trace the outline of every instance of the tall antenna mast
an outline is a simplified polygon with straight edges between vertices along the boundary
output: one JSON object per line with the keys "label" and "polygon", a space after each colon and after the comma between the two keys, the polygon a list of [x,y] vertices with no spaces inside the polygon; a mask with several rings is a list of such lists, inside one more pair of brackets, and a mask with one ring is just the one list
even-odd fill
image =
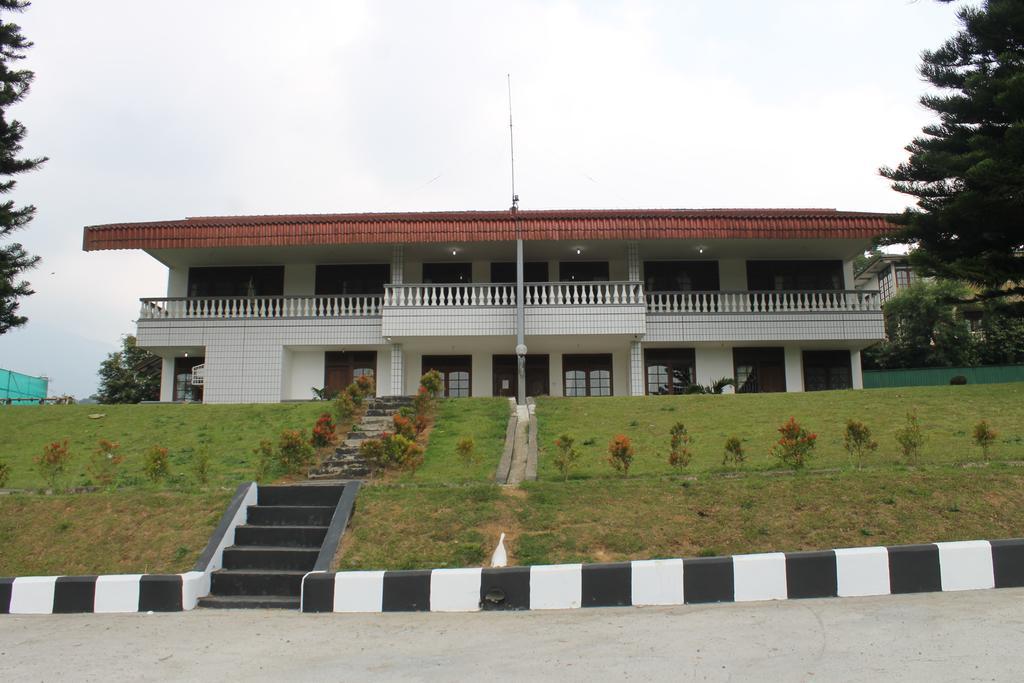
{"label": "tall antenna mast", "polygon": [[512,201],[512,210],[518,209],[518,197],[515,188],[515,174],[514,151],[514,137],[513,130],[512,107],[511,82],[510,74],[507,74],[509,113],[510,145],[511,177]]}

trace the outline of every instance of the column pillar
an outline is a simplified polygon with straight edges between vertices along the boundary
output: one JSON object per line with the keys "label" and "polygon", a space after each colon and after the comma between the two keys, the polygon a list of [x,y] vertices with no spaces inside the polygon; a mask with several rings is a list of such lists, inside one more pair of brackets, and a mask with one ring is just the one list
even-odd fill
{"label": "column pillar", "polygon": [[790,346],[786,346],[784,350],[786,389],[787,392],[800,392],[804,391],[802,356],[802,350],[798,347]]}
{"label": "column pillar", "polygon": [[627,268],[629,281],[640,281],[643,279],[640,259],[639,254],[639,245],[637,241],[631,241],[627,243]]}
{"label": "column pillar", "polygon": [[390,395],[395,396],[401,396],[405,394],[404,385],[404,362],[402,345],[397,343],[391,345],[391,386]]}
{"label": "column pillar", "polygon": [[391,284],[396,285],[404,284],[404,249],[403,245],[395,245],[392,252],[391,267]]}
{"label": "column pillar", "polygon": [[644,396],[644,372],[642,344],[639,340],[630,341],[630,396]]}
{"label": "column pillar", "polygon": [[173,399],[175,357],[162,357],[161,377],[160,402],[171,402]]}
{"label": "column pillar", "polygon": [[861,351],[857,350],[850,350],[851,362],[851,369],[852,389],[864,389],[863,382],[862,366]]}

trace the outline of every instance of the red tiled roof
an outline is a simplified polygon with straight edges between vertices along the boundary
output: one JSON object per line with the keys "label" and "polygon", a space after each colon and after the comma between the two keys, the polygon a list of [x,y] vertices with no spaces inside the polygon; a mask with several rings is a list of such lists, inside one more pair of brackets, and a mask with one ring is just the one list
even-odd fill
{"label": "red tiled roof", "polygon": [[305,245],[447,243],[515,240],[517,227],[524,240],[777,239],[866,239],[893,230],[886,214],[836,211],[832,209],[723,209],[667,210],[544,210],[492,211],[205,217],[180,220],[86,226],[83,246],[86,251],[117,249],[173,249],[260,246],[300,246]]}

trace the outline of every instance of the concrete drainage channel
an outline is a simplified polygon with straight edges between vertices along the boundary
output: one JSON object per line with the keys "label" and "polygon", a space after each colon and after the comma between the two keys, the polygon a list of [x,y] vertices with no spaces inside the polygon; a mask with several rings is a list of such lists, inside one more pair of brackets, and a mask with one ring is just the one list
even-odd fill
{"label": "concrete drainage channel", "polygon": [[499,462],[495,475],[495,481],[502,485],[516,485],[524,481],[532,481],[537,479],[537,434],[538,430],[535,403],[532,398],[527,399],[527,405],[516,405],[515,400],[510,398],[510,411],[502,457]]}

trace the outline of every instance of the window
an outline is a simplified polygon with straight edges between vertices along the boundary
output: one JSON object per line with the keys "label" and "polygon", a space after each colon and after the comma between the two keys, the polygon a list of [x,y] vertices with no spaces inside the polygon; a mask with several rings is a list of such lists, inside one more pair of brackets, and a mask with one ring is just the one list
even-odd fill
{"label": "window", "polygon": [[612,396],[612,354],[600,354],[598,355],[563,355],[564,395],[568,397],[577,396]]}
{"label": "window", "polygon": [[644,266],[645,289],[650,292],[669,291],[715,291],[720,289],[718,261],[645,261]]}
{"label": "window", "polygon": [[378,294],[384,292],[384,285],[390,281],[390,266],[386,264],[345,264],[341,265],[320,265],[316,267],[315,294],[320,295],[341,295]]}
{"label": "window", "polygon": [[894,266],[896,284],[896,288],[900,289],[908,287],[915,279],[912,269],[908,266]]}
{"label": "window", "polygon": [[189,269],[188,297],[270,296],[279,296],[283,294],[284,266],[241,266],[239,267],[201,267]]}
{"label": "window", "polygon": [[644,352],[647,383],[647,393],[653,395],[682,394],[688,386],[695,381],[695,353],[693,349],[649,349]]}
{"label": "window", "polygon": [[803,355],[804,377],[804,385],[805,391],[816,391],[848,389],[852,389],[852,377],[850,352],[845,349],[835,351],[805,351]]}
{"label": "window", "polygon": [[737,393],[759,393],[786,392],[784,350],[780,348],[737,348],[733,350],[736,387]]}
{"label": "window", "polygon": [[891,267],[884,269],[886,270],[878,275],[878,280],[880,300],[884,302],[890,298],[894,293],[894,281]]}
{"label": "window", "polygon": [[966,310],[962,312],[964,319],[968,322],[971,332],[979,332],[982,330],[983,312],[982,310]]}
{"label": "window", "polygon": [[747,261],[748,289],[755,291],[773,290],[778,291],[829,290],[844,290],[842,261],[809,261]]}
{"label": "window", "polygon": [[175,358],[173,392],[172,400],[179,401],[201,402],[203,398],[203,385],[192,385],[192,370],[195,366],[203,364],[206,360],[202,357],[195,357],[183,358]]}
{"label": "window", "polygon": [[[516,262],[492,262],[490,265],[490,281],[493,283],[516,283]],[[548,262],[524,262],[524,282],[548,282]]]}
{"label": "window", "polygon": [[472,263],[423,263],[423,283],[449,284],[458,283],[468,283],[472,282]]}
{"label": "window", "polygon": [[605,261],[601,262],[593,261],[583,261],[579,262],[559,262],[559,273],[560,281],[567,282],[575,281],[578,282],[605,282],[609,281],[609,264]]}
{"label": "window", "polygon": [[444,388],[443,395],[450,398],[471,396],[471,376],[472,356],[466,355],[464,356],[423,356],[421,366],[422,374],[432,370],[437,370],[441,375]]}

